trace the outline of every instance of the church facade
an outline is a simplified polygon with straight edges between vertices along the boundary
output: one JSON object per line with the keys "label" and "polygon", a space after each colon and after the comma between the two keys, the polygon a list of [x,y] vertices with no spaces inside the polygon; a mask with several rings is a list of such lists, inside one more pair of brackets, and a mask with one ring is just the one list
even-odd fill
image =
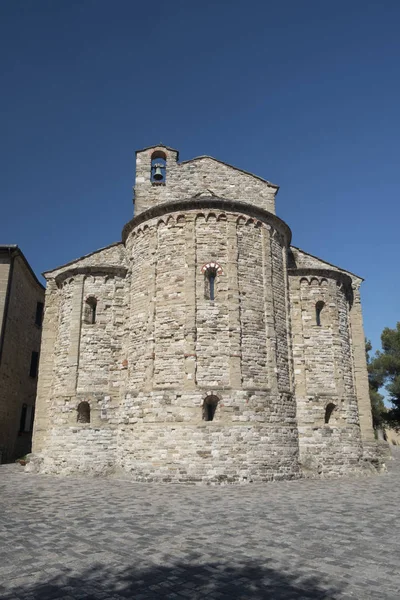
{"label": "church facade", "polygon": [[161,145],[136,152],[135,215],[124,227],[121,241],[46,273],[47,285],[31,468],[47,473],[72,474],[114,474],[142,481],[233,483],[363,473],[377,463],[369,396],[360,295],[361,278],[291,246],[291,230],[275,213],[276,184],[206,156],[179,163],[177,151]]}

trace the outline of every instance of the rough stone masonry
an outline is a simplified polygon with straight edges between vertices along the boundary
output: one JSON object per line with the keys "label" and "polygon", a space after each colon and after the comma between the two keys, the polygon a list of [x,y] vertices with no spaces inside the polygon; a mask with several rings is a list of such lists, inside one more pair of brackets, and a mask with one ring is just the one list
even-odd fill
{"label": "rough stone masonry", "polygon": [[178,163],[178,152],[162,145],[136,152],[135,217],[123,227],[122,241],[48,272],[33,451],[30,469],[47,473],[127,476],[139,481],[234,483],[370,472],[381,465],[372,427],[359,288],[363,279],[291,246],[291,230],[275,213],[276,185],[208,156]]}

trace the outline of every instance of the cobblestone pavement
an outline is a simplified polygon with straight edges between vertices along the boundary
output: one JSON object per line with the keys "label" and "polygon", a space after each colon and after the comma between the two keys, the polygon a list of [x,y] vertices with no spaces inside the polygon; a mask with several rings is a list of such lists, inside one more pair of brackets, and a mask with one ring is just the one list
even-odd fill
{"label": "cobblestone pavement", "polygon": [[371,478],[282,482],[259,485],[212,487],[140,484],[119,480],[83,479],[28,475],[15,465],[0,467],[0,594],[1,600],[102,599],[241,599],[400,599],[400,527],[399,522],[400,456],[390,463],[388,474]]}

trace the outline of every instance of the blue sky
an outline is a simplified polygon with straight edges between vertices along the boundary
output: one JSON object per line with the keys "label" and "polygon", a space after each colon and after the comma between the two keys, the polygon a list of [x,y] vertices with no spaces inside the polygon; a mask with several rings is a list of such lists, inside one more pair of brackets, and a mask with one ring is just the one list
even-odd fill
{"label": "blue sky", "polygon": [[399,319],[399,161],[400,59],[399,35],[400,5],[396,0],[379,2],[364,0],[325,2],[311,0],[191,2],[145,3],[132,0],[2,0],[0,7],[0,67],[2,76],[0,149],[2,205],[0,227],[0,243],[18,243],[37,274],[120,239],[123,224],[131,218],[135,150],[160,142],[179,149],[181,161],[206,153],[281,185],[277,200],[277,214],[291,225],[294,245],[365,277],[362,293],[366,334],[377,348],[382,327],[393,326]]}

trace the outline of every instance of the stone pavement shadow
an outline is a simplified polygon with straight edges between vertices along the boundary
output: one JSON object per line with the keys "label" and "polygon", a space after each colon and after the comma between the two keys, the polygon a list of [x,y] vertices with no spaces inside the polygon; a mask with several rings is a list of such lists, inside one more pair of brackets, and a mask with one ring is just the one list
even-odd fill
{"label": "stone pavement shadow", "polygon": [[195,600],[199,599],[216,600],[332,600],[347,597],[343,595],[343,586],[334,586],[321,579],[310,575],[281,573],[269,566],[251,561],[232,566],[225,563],[186,564],[180,563],[164,566],[130,567],[119,565],[108,566],[97,564],[80,573],[58,564],[48,569],[53,572],[59,568],[59,574],[46,576],[46,571],[42,571],[39,576],[31,573],[13,580],[4,586],[0,586],[0,599],[5,600],[72,600],[76,599],[89,600],[174,600]]}

